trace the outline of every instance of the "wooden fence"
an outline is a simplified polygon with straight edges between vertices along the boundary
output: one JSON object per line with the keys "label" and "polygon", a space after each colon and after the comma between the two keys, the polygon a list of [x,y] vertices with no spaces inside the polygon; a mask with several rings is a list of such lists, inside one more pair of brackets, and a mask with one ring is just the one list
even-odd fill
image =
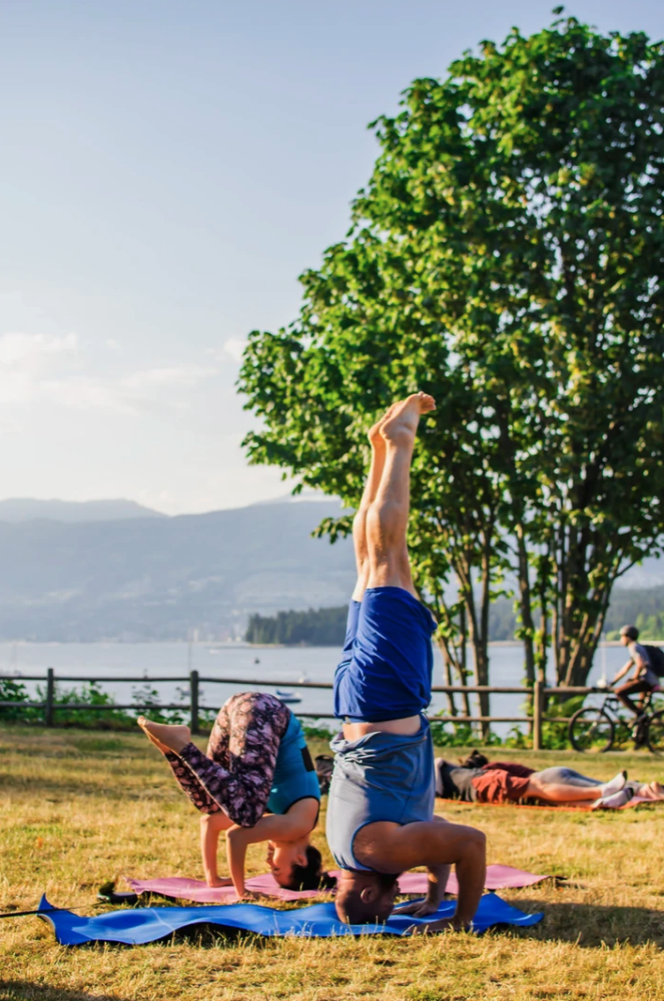
{"label": "wooden fence", "polygon": [[[45,726],[55,726],[55,712],[70,710],[102,711],[152,709],[161,710],[181,710],[189,713],[192,733],[201,733],[200,713],[216,711],[215,707],[200,706],[200,684],[226,684],[280,688],[333,689],[332,683],[219,677],[200,676],[198,670],[192,670],[186,677],[152,677],[100,676],[90,677],[58,675],[56,679],[54,668],[48,668],[46,675],[0,676],[0,680],[9,680],[21,683],[25,681],[46,682],[45,700],[38,702],[0,701],[0,707],[43,708]],[[476,694],[480,693],[521,695],[532,699],[533,713],[529,716],[436,715],[428,718],[432,721],[443,723],[527,723],[531,730],[534,750],[542,749],[542,724],[546,722],[567,723],[568,717],[546,716],[546,706],[549,696],[567,697],[596,691],[590,687],[547,687],[538,680],[532,689],[524,687],[482,686],[432,686],[433,693]],[[189,683],[189,703],[158,704],[153,702],[123,704],[55,703],[55,680],[63,682],[135,683]],[[313,712],[300,714],[305,718],[334,719],[334,714]]]}
{"label": "wooden fence", "polygon": [[[202,678],[197,671],[190,671],[188,676],[180,678],[143,678],[116,676],[94,678],[65,675],[55,676],[54,668],[48,668],[46,675],[0,676],[3,681],[46,683],[45,699],[41,702],[0,702],[0,709],[7,707],[44,710],[44,724],[48,727],[55,726],[55,712],[70,710],[84,710],[88,712],[112,712],[116,710],[179,710],[189,713],[191,733],[200,734],[200,712],[215,712],[215,707],[200,706],[200,685],[239,685],[243,687],[321,689],[333,689],[331,682],[301,682],[267,681],[244,678]],[[568,717],[546,716],[547,701],[552,696],[587,695],[595,690],[591,688],[546,688],[542,682],[536,682],[533,690],[521,686],[513,688],[492,685],[458,686],[435,685],[431,692],[476,695],[483,692],[492,695],[518,695],[532,699],[533,716],[433,716],[428,718],[437,723],[528,723],[533,738],[533,750],[538,751],[542,749],[542,724],[547,722],[556,723],[569,723]],[[188,683],[189,703],[139,703],[121,704],[55,703],[55,681],[71,682],[175,684]],[[306,719],[335,720],[334,713],[301,713]]]}

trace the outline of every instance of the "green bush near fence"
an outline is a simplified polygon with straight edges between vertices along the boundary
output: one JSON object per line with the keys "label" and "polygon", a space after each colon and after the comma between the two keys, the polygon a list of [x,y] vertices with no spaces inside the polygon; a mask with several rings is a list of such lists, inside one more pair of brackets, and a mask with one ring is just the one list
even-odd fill
{"label": "green bush near fence", "polygon": [[[133,689],[132,702],[136,707],[135,711],[116,708],[114,697],[103,691],[99,683],[94,681],[84,683],[79,687],[65,687],[56,683],[54,695],[54,724],[59,727],[76,727],[94,730],[132,730],[136,725],[136,716],[142,711],[154,721],[170,724],[189,723],[189,712],[184,707],[189,693],[184,689],[178,689],[178,701],[183,703],[183,708],[160,709],[158,692],[147,679],[142,685]],[[31,697],[23,683],[19,679],[0,678],[0,701],[19,703],[12,706],[0,706],[0,722],[22,724],[45,724],[44,708],[28,705],[32,701],[46,701],[46,692],[44,686],[38,685],[36,698]],[[477,744],[480,738],[469,723],[456,723],[438,721],[434,718],[431,723],[433,742],[438,747],[468,747]],[[515,749],[528,748],[532,745],[531,735],[514,726],[505,737],[490,731],[481,741],[482,745]],[[542,749],[557,750],[567,748],[567,723],[544,722],[542,730]],[[335,721],[326,722],[310,717],[303,720],[303,732],[308,739],[330,740],[336,729]],[[576,696],[562,703],[550,703],[546,710],[549,716],[569,716],[583,703],[583,696]],[[202,729],[211,729],[217,711],[203,709],[199,711],[199,723]],[[71,703],[84,707],[77,709],[58,708]]]}
{"label": "green bush near fence", "polygon": [[[56,683],[53,702],[55,726],[74,727],[101,730],[127,730],[136,727],[136,716],[143,711],[155,721],[171,724],[188,722],[189,716],[187,709],[159,709],[158,691],[150,686],[148,682],[132,691],[132,702],[137,706],[135,711],[116,708],[113,696],[103,691],[99,683],[93,681],[84,683],[79,687],[64,687]],[[0,721],[30,724],[43,724],[45,715],[43,707],[29,705],[33,701],[46,701],[46,688],[38,684],[36,698],[31,696],[23,683],[16,679],[0,678],[0,702],[7,701],[19,704],[11,706],[0,706]],[[198,714],[202,726],[211,726],[216,712],[203,710]],[[188,694],[181,688],[178,692],[179,700],[184,702]],[[77,709],[58,708],[70,704],[83,706]],[[87,706],[104,707],[92,709]]]}

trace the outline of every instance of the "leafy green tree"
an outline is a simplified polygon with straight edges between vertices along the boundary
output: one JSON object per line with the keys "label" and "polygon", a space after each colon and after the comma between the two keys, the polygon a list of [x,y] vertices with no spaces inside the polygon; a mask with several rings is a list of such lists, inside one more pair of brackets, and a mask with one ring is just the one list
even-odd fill
{"label": "leafy green tree", "polygon": [[[345,241],[326,250],[321,268],[303,274],[304,302],[299,318],[286,331],[251,333],[238,385],[263,425],[245,440],[251,461],[279,464],[305,483],[357,505],[367,458],[363,434],[378,410],[398,395],[421,388],[437,398],[440,408],[422,427],[414,463],[411,547],[416,577],[440,622],[440,641],[462,677],[465,635],[473,643],[476,682],[488,683],[488,609],[510,569],[516,582],[527,682],[545,674],[551,636],[558,681],[579,684],[587,679],[614,581],[627,567],[657,545],[663,526],[664,428],[660,387],[664,385],[663,277],[664,257],[664,47],[640,34],[603,36],[570,17],[526,39],[515,28],[500,47],[488,41],[452,65],[447,79],[418,79],[406,90],[400,115],[373,123],[381,149],[372,177],[353,205],[352,227]],[[348,517],[321,527],[332,536],[349,528]]]}

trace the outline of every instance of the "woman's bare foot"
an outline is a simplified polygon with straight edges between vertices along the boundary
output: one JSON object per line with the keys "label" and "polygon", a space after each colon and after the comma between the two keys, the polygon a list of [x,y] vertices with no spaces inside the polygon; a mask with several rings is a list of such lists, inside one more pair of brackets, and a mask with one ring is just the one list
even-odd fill
{"label": "woman's bare foot", "polygon": [[142,715],[137,721],[148,737],[156,746],[177,754],[191,741],[191,731],[186,725],[168,725],[150,721]]}
{"label": "woman's bare foot", "polygon": [[434,399],[429,395],[419,391],[398,403],[392,408],[392,412],[379,426],[379,433],[389,442],[396,443],[398,439],[406,436],[410,438],[415,436],[420,416],[434,410],[436,406]]}
{"label": "woman's bare foot", "polygon": [[206,876],[206,882],[209,888],[218,888],[230,886],[232,885],[232,879],[228,877],[211,876]]}
{"label": "woman's bare foot", "polygon": [[[160,742],[156,737],[143,727],[141,727],[143,731],[153,745],[159,749],[162,754],[172,753],[168,747]],[[144,720],[144,717],[139,718]],[[140,719],[139,721],[138,721],[140,726]]]}

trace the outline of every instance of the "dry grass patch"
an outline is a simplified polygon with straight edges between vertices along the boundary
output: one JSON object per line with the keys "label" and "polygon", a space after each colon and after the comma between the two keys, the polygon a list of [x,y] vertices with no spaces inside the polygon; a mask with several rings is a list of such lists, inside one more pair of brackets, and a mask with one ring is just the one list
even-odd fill
{"label": "dry grass patch", "polygon": [[[446,804],[443,812],[450,819],[480,826],[489,836],[489,860],[556,875],[566,880],[501,894],[521,908],[543,910],[546,920],[535,928],[475,936],[453,935],[424,939],[267,940],[198,929],[138,949],[97,944],[68,950],[57,945],[50,928],[34,917],[3,920],[0,931],[0,1001],[101,1001],[246,1001],[260,998],[299,1001],[348,1001],[362,998],[392,1001],[524,1001],[534,999],[607,999],[664,1001],[664,873],[659,861],[664,807],[648,807],[605,815]],[[118,876],[201,875],[195,811],[176,787],[169,770],[140,734],[92,734],[79,731],[46,731],[19,727],[0,730],[0,909],[33,908],[44,890],[53,903],[89,914],[106,909],[95,901],[101,883]],[[532,754],[500,752],[500,757],[527,761],[537,768],[567,763],[605,779],[622,767],[645,780],[660,776],[662,765],[645,755],[616,755],[587,759],[571,753]],[[264,849],[257,845],[250,853],[249,871],[264,872]],[[331,866],[321,827],[314,838]],[[313,743],[313,753],[326,749]]]}

